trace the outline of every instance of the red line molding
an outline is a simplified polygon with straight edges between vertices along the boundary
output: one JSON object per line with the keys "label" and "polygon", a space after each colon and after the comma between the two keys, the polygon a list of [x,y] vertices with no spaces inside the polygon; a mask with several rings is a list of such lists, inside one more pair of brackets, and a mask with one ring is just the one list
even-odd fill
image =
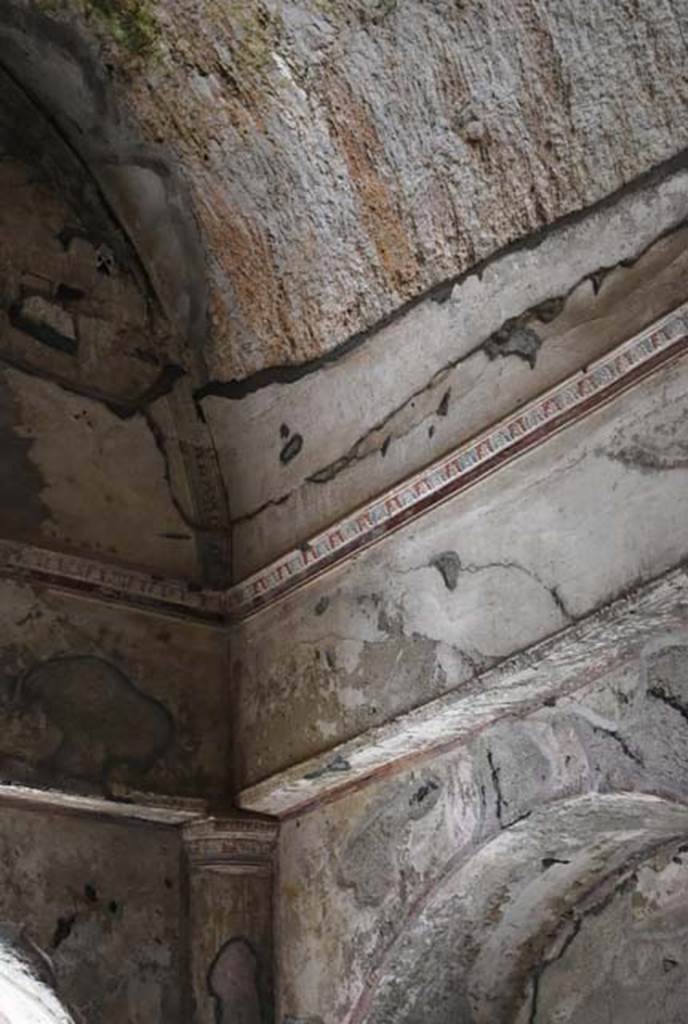
{"label": "red line molding", "polygon": [[189,582],[71,554],[58,552],[0,539],[0,577],[8,577],[84,593],[98,599],[122,602],[219,623],[244,619],[265,608],[413,520],[460,493],[498,469],[617,396],[665,364],[688,352],[688,303],[684,304],[641,332],[460,447],[338,521],[325,530],[225,591],[203,589]]}
{"label": "red line molding", "polygon": [[0,577],[76,591],[101,600],[123,602],[163,612],[189,615],[210,621],[224,622],[224,594],[220,591],[203,590],[186,581],[151,574],[137,569],[122,567],[77,555],[57,552],[7,540],[0,540]]}
{"label": "red line molding", "polygon": [[686,303],[584,369],[578,372],[470,441],[337,522],[305,543],[231,588],[226,595],[226,608],[231,619],[246,618],[431,509],[468,488],[514,458],[539,444],[566,426],[609,401],[669,360],[676,358],[688,349],[688,307]]}

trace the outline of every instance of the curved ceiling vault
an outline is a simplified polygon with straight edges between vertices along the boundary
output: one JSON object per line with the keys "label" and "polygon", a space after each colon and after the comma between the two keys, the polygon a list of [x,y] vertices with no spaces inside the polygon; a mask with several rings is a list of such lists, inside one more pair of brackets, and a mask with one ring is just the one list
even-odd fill
{"label": "curved ceiling vault", "polygon": [[[672,70],[681,63],[681,29],[687,28],[685,6],[674,1],[635,11],[632,23],[624,0],[595,0],[582,12],[565,3],[545,9],[535,0],[483,4],[467,0],[350,0],[305,4],[300,0],[177,0],[116,3],[105,0],[10,0],[3,10],[5,59],[14,65],[20,50],[36,91],[62,105],[62,127],[86,154],[108,196],[136,229],[138,249],[148,248],[149,269],[166,301],[201,334],[204,311],[200,263],[194,265],[193,225],[175,172],[187,183],[206,258],[210,326],[205,352],[211,378],[230,382],[272,368],[321,358],[422,293],[458,276],[506,245],[595,202],[676,153],[687,140],[678,136],[673,110],[685,103],[684,84]],[[168,201],[168,217],[159,217],[163,197]],[[47,57],[57,73],[45,75]]]}
{"label": "curved ceiling vault", "polygon": [[[318,417],[320,396],[271,391],[343,362],[377,329],[424,298],[442,303],[467,274],[619,191],[640,176],[681,170],[683,139],[674,111],[686,105],[685,85],[674,73],[688,14],[673,0],[627,17],[625,0],[595,0],[574,17],[567,3],[544,10],[537,0],[483,4],[466,0],[351,0],[305,4],[299,0],[122,0],[7,0],[0,13],[2,174],[18,203],[4,214],[2,382],[13,496],[2,533],[41,545],[81,551],[219,588],[279,556],[371,495],[321,487],[370,454],[359,442],[318,468],[324,441],[305,435],[302,421]],[[427,392],[407,327],[385,343],[410,374],[405,394]],[[449,450],[439,436],[405,463],[387,459],[389,484]],[[338,392],[328,404],[336,413],[330,439],[359,418],[347,395]],[[401,406],[396,398],[369,436],[384,457],[390,445],[382,428]],[[537,351],[507,348],[503,352],[535,365]],[[230,528],[239,528],[237,544],[247,557],[231,557]],[[446,416],[450,389],[437,398],[438,416]],[[268,449],[263,439],[265,417],[273,408]],[[236,408],[266,388],[265,401]],[[230,521],[231,494],[237,494],[236,523]],[[382,353],[370,357],[387,374]],[[422,321],[413,346],[426,338]],[[533,311],[519,299],[518,316]],[[16,509],[33,509],[22,523]]]}

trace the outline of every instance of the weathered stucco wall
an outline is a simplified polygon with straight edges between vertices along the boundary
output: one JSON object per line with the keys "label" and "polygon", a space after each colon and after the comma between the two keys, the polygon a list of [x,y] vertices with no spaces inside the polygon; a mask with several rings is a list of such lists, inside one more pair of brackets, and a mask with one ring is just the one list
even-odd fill
{"label": "weathered stucco wall", "polygon": [[684,300],[686,263],[685,219],[688,214],[688,176],[679,172],[653,188],[641,188],[578,223],[551,233],[544,241],[496,260],[468,277],[440,298],[429,298],[368,339],[364,345],[298,380],[274,383],[239,399],[221,387],[210,389],[200,401],[216,441],[224,476],[231,485],[234,571],[239,579],[295,546],[382,491],[415,472],[642,329]]}
{"label": "weathered stucco wall", "polygon": [[5,937],[24,938],[50,959],[45,963],[61,997],[74,1013],[76,1021],[95,1024],[188,1024],[183,1003],[183,981],[186,969],[182,919],[183,893],[180,874],[180,841],[176,830],[113,822],[40,810],[14,810],[4,805],[0,827],[0,923]]}
{"label": "weathered stucco wall", "polygon": [[93,601],[48,589],[0,580],[0,773],[3,781],[118,799],[153,799],[164,796],[178,800],[222,801],[228,791],[230,725],[226,689],[226,640],[221,631],[199,624]]}
{"label": "weathered stucco wall", "polygon": [[[69,546],[80,531],[88,548],[222,585],[229,576],[227,489],[235,523],[234,575],[244,575],[366,497],[372,489],[399,479],[514,402],[522,400],[671,306],[683,271],[681,234],[642,256],[653,240],[685,221],[685,189],[681,173],[685,96],[679,67],[683,4],[666,2],[647,11],[630,2],[508,5],[387,3],[299,4],[126,3],[115,7],[71,0],[11,0],[0,15],[6,90],[14,115],[3,114],[4,149],[52,172],[72,232],[67,240],[54,194],[40,201],[7,164],[19,202],[5,229],[14,239],[16,218],[30,207],[26,280],[7,244],[5,358],[108,403],[103,409],[84,403],[93,423],[48,415],[49,427],[103,469],[83,482],[82,506],[115,502],[104,476],[117,477],[122,515],[79,516],[78,501],[53,480],[84,477],[35,442],[25,454],[40,497],[40,533]],[[534,247],[533,232],[630,184],[632,189]],[[62,339],[62,352],[45,344],[49,330]],[[115,279],[92,270],[103,256]],[[41,159],[40,140],[50,136],[50,160]],[[107,543],[95,523],[112,520]],[[655,173],[642,189],[637,176],[653,167]],[[63,351],[78,340],[79,356]],[[138,455],[126,468],[124,450]]]}
{"label": "weathered stucco wall", "polygon": [[[639,1023],[653,1020],[679,1023],[684,1015],[688,998],[685,975],[680,969],[687,925],[686,910],[688,898],[685,840],[663,850],[620,878],[615,890],[599,893],[590,903],[590,911],[581,922],[574,942],[563,944],[561,940],[550,951],[538,980],[538,996],[534,1013],[521,1015],[521,1021],[543,1024],[555,1013],[562,1024],[600,1024],[614,1018]],[[585,990],[580,983],[581,977],[587,980]]]}
{"label": "weathered stucco wall", "polygon": [[[165,574],[222,589],[549,388],[686,300],[686,3],[625,0],[316,0],[4,0],[0,19],[0,537],[148,568],[162,588]],[[683,1013],[688,767],[685,756],[688,703],[685,578],[678,569],[640,625],[630,598],[621,624],[608,605],[688,557],[688,376],[685,359],[673,362],[424,518],[232,630],[230,660],[221,628],[109,601],[107,588],[67,592],[44,566],[42,587],[11,565],[0,583],[0,919],[52,957],[60,994],[90,1024],[272,1024],[274,947],[278,1024],[600,1024],[610,999],[635,1024]],[[272,933],[272,827],[264,822],[193,820],[236,799],[245,809],[270,810],[270,790],[283,821]],[[356,775],[355,755],[378,739],[385,762]],[[425,714],[414,748],[407,711]],[[526,652],[549,637],[539,665]],[[679,633],[659,629],[663,610]]]}
{"label": "weathered stucco wall", "polygon": [[89,553],[215,584],[226,580],[226,498],[208,432],[194,410],[192,375],[196,357],[190,354],[189,341],[165,315],[147,272],[88,171],[45,112],[0,67],[3,101],[0,113],[0,188],[7,199],[0,207],[0,437],[1,535]]}

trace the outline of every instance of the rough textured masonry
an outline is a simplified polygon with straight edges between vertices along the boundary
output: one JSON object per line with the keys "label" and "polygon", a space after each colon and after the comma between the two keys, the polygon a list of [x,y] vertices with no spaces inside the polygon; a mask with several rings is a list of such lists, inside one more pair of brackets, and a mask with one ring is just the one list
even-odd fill
{"label": "rough textured masonry", "polygon": [[0,1024],[685,1024],[688,906],[688,0],[42,0],[3,0],[0,20]]}

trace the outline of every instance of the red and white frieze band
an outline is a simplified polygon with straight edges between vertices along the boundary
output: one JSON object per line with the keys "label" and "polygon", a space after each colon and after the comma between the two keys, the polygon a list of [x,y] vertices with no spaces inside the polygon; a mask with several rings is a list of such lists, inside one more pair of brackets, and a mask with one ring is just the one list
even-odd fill
{"label": "red and white frieze band", "polygon": [[584,369],[578,372],[449,454],[334,524],[307,542],[228,590],[226,608],[230,617],[242,618],[263,607],[430,509],[465,489],[511,459],[540,443],[565,426],[606,402],[669,358],[679,355],[688,348],[688,307],[686,303]]}
{"label": "red and white frieze band", "polygon": [[80,592],[102,600],[121,601],[137,605],[153,607],[168,612],[176,612],[210,620],[223,621],[225,596],[221,591],[203,590],[186,581],[148,573],[137,569],[118,566],[84,556],[58,552],[8,540],[0,540],[0,576]]}
{"label": "red and white frieze band", "polygon": [[283,597],[441,503],[458,494],[505,464],[608,401],[666,362],[688,351],[688,302],[484,432],[345,517],[296,548],[224,592],[199,588],[188,582],[108,564],[79,555],[60,553],[10,541],[0,541],[0,575],[86,592],[101,599],[118,600],[215,621],[243,619]]}

